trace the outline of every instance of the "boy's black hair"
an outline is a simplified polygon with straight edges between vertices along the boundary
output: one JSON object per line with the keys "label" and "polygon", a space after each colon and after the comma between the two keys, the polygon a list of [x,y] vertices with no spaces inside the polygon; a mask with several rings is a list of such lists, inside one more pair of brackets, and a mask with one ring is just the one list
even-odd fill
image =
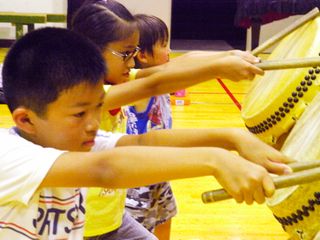
{"label": "boy's black hair", "polygon": [[82,83],[86,83],[94,85],[104,78],[107,73],[106,67],[100,51],[91,41],[67,29],[48,27],[30,32],[17,41],[9,51],[5,59],[2,72],[3,78],[3,87],[6,101],[11,112],[15,110],[18,106],[23,106],[32,110],[40,116],[44,116],[46,112],[48,104],[55,101],[59,96],[60,93]]}
{"label": "boy's black hair", "polygon": [[153,48],[156,43],[159,42],[162,44],[164,44],[168,43],[169,36],[168,29],[165,23],[159,18],[155,16],[152,15],[140,14],[135,15],[135,16],[140,35],[139,46],[140,47],[142,52],[146,51],[147,52],[151,54],[153,54]]}
{"label": "boy's black hair", "polygon": [[102,51],[106,48],[109,43],[116,41],[120,41],[125,39],[131,36],[137,29],[135,19],[133,16],[123,5],[116,1],[110,0],[89,0],[84,3],[80,9],[74,14],[72,22],[72,30],[87,37],[95,43]]}

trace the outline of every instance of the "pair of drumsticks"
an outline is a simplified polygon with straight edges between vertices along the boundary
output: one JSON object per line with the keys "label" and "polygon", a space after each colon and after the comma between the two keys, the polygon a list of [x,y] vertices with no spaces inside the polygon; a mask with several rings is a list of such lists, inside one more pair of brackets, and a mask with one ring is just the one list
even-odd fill
{"label": "pair of drumsticks", "polygon": [[[275,177],[274,180],[275,187],[278,189],[311,182],[313,181],[320,180],[320,160],[310,162],[296,162],[289,165],[293,171],[292,174]],[[315,67],[320,66],[320,57],[311,57],[313,58],[290,59],[266,61],[257,64],[255,65],[264,70],[273,70],[294,68]],[[314,8],[314,9],[274,36],[252,51],[252,54],[256,56],[266,49],[270,47],[290,33],[307,22],[315,18],[319,15],[319,8]],[[231,198],[231,196],[223,189],[219,189],[217,190],[210,191],[202,193],[202,202],[207,203],[214,202]]]}

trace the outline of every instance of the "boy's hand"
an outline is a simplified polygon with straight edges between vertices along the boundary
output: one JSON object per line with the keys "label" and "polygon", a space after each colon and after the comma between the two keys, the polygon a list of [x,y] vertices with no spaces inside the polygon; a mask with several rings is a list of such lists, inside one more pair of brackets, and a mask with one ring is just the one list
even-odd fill
{"label": "boy's hand", "polygon": [[259,139],[251,133],[247,131],[239,129],[236,135],[239,136],[239,141],[236,142],[236,148],[239,154],[243,157],[266,168],[270,173],[278,174],[278,175],[291,173],[293,171],[285,164],[295,161],[287,157],[280,152],[274,148],[268,145]]}
{"label": "boy's hand", "polygon": [[266,197],[271,197],[275,191],[275,187],[272,178],[264,168],[260,166],[250,162],[245,159],[230,152],[229,151],[221,150],[221,154],[219,163],[217,165],[217,170],[214,175],[219,182],[225,189],[238,203],[245,202],[248,204],[252,204],[254,201],[260,204],[264,202]]}

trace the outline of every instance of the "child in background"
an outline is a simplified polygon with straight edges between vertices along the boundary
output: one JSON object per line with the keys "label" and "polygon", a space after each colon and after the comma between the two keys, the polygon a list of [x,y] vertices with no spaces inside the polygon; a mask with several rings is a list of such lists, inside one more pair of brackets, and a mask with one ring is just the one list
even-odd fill
{"label": "child in background", "polygon": [[[131,215],[147,229],[152,232],[161,240],[170,240],[171,218],[176,215],[177,209],[175,199],[169,182],[163,182],[151,185],[127,190],[126,209]],[[140,49],[135,59],[136,67],[142,69],[163,64],[168,62],[170,52],[169,45],[169,35],[167,26],[163,21],[155,16],[151,16],[143,14],[139,14],[135,16],[140,35],[139,45]],[[151,130],[162,129],[168,129],[172,128],[172,121],[170,101],[170,94],[156,96],[136,102],[133,105],[126,108],[127,122],[127,134],[140,134]]]}
{"label": "child in background", "polygon": [[[176,60],[172,63],[141,70],[137,74],[138,81],[128,81],[130,69],[134,66],[134,57],[138,54],[139,33],[135,19],[125,7],[116,1],[109,0],[107,1],[90,1],[82,6],[74,16],[72,24],[73,30],[89,38],[100,48],[107,63],[109,72],[105,79],[105,87],[106,91],[104,109],[102,116],[102,129],[109,131],[115,131],[123,121],[121,107],[133,102],[144,98],[177,90],[216,77],[223,77],[238,80],[244,78],[252,79],[254,74],[263,74],[262,70],[252,65],[257,59],[250,54],[240,51],[236,54],[232,52],[209,54],[198,53],[194,55],[187,55]],[[126,191],[122,189],[89,189],[87,201],[87,218],[85,236],[91,239],[102,237],[106,239],[125,239],[122,232],[131,227],[122,220],[131,218],[124,211]],[[132,232],[140,237],[138,239],[149,239],[140,235],[139,228],[135,227]]]}
{"label": "child in background", "polygon": [[151,68],[143,69],[137,73],[136,78],[141,78],[140,81],[128,81],[130,69],[135,65],[133,58],[140,49],[136,46],[139,42],[139,34],[134,17],[123,5],[116,1],[112,0],[105,1],[101,0],[88,0],[74,16],[72,26],[73,30],[87,37],[95,43],[103,52],[104,57],[110,61],[108,62],[109,74],[105,80],[110,87],[106,96],[105,109],[114,109],[145,98],[176,91],[218,77],[235,81],[247,79],[252,80],[256,74],[263,74],[262,70],[254,65],[260,60],[248,52],[237,50],[221,52],[202,52],[198,51],[188,53],[176,58],[168,63]]}
{"label": "child in background", "polygon": [[[79,35],[65,29],[51,28],[43,28],[26,34],[13,45],[5,59],[2,73],[4,93],[16,127],[11,129],[0,129],[0,157],[1,161],[0,176],[0,235],[2,239],[35,240],[61,239],[78,240],[82,238],[85,208],[85,187],[123,188],[140,186],[168,180],[200,176],[213,175],[230,194],[239,202],[246,201],[249,205],[252,201],[263,202],[266,196],[271,196],[275,189],[271,178],[265,169],[251,162],[258,163],[275,173],[283,173],[288,167],[274,162],[285,162],[289,160],[279,152],[265,144],[249,133],[241,129],[169,130],[154,131],[141,135],[128,135],[114,134],[98,131],[104,98],[103,79],[107,73],[103,58],[94,44]],[[239,156],[226,149],[239,151]],[[245,156],[251,163],[240,156]]]}

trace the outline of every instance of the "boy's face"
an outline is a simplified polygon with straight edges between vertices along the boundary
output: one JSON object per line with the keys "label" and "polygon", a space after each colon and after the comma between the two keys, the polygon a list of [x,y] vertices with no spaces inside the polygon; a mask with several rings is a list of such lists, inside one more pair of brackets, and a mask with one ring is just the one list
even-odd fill
{"label": "boy's face", "polygon": [[32,112],[30,114],[30,121],[34,128],[34,132],[28,135],[29,140],[45,147],[52,147],[63,150],[76,151],[89,151],[93,145],[94,141],[100,122],[101,108],[103,104],[104,94],[103,85],[103,81],[95,86],[83,83],[68,90],[61,93],[57,100],[49,104],[47,110],[46,114],[43,118],[38,116]]}
{"label": "boy's face", "polygon": [[110,43],[104,51],[103,56],[107,63],[108,71],[107,82],[114,84],[118,84],[129,81],[129,75],[130,69],[134,67],[135,64],[133,56],[127,60],[124,60],[120,55],[133,53],[139,42],[139,33],[140,32],[136,31],[127,39]]}
{"label": "boy's face", "polygon": [[170,49],[169,48],[168,42],[163,43],[159,41],[153,46],[153,54],[147,53],[146,54],[146,62],[148,66],[148,67],[160,65],[168,62],[169,60]]}

